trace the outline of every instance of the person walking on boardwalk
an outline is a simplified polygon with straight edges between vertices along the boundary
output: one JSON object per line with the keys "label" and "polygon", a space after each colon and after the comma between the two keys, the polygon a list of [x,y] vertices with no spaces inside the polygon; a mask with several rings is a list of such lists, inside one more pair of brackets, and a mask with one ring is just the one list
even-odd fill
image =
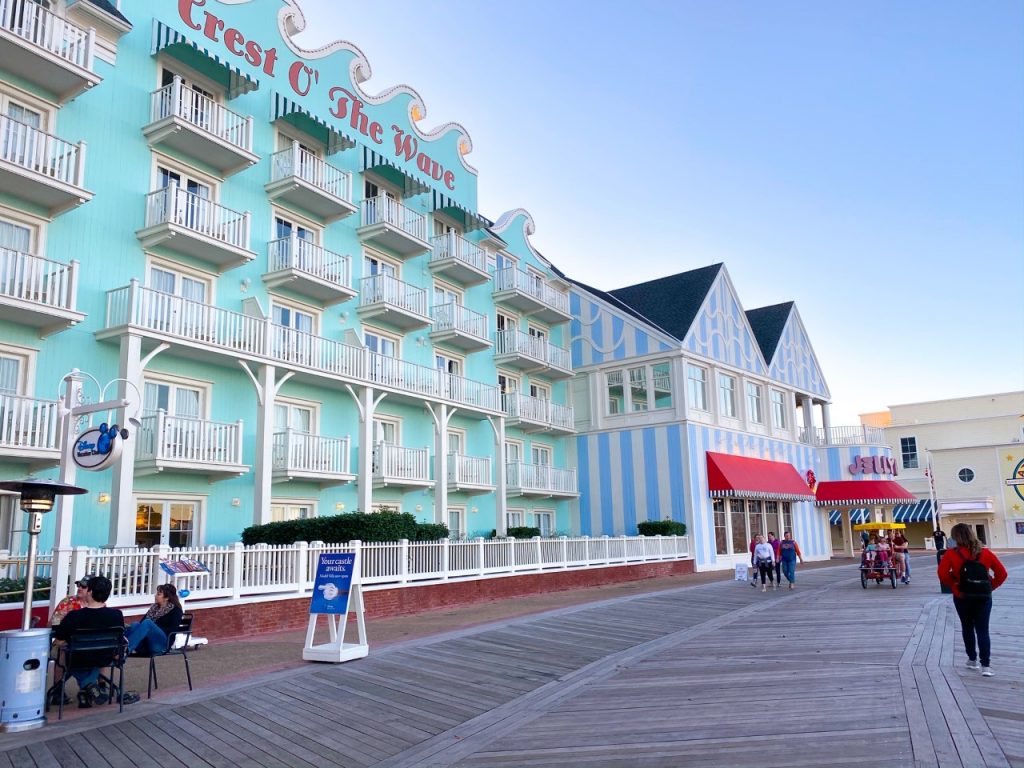
{"label": "person walking on boardwalk", "polygon": [[954,605],[960,620],[969,669],[981,669],[982,675],[993,676],[990,658],[991,646],[989,628],[989,622],[992,606],[992,592],[1004,583],[1007,577],[1007,571],[995,554],[981,546],[972,527],[961,522],[952,528],[950,536],[957,546],[947,549],[938,566],[938,577],[941,583],[952,589]]}
{"label": "person walking on boardwalk", "polygon": [[761,577],[762,588],[762,592],[767,592],[767,581],[773,581],[773,588],[777,589],[777,585],[774,584],[774,550],[771,544],[767,543],[762,535],[758,534],[752,557],[752,565],[754,565]]}
{"label": "person walking on boardwalk", "polygon": [[773,547],[775,575],[775,583],[780,586],[782,577],[780,559],[780,541],[773,531],[769,531],[767,541]]}
{"label": "person walking on boardwalk", "polygon": [[[790,531],[785,531],[783,540],[779,542],[779,563],[782,572],[787,579],[789,589],[794,589],[797,560],[803,561],[802,554],[796,541],[793,539]],[[780,578],[778,583],[782,584]]]}

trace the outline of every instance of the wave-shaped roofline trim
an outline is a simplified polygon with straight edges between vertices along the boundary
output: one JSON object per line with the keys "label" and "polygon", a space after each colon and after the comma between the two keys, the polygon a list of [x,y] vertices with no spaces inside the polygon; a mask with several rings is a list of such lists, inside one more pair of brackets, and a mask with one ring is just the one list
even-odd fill
{"label": "wave-shaped roofline trim", "polygon": [[510,228],[514,221],[520,216],[524,217],[522,228],[523,239],[533,256],[547,267],[553,267],[552,262],[537,251],[532,244],[529,239],[535,232],[536,228],[535,222],[531,214],[524,208],[520,207],[501,214],[490,229],[499,235]]}

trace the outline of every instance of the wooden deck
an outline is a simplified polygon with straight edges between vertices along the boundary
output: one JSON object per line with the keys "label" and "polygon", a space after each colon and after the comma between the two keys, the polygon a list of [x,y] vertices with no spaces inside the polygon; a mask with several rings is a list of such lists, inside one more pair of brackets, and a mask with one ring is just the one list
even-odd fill
{"label": "wooden deck", "polygon": [[738,582],[720,582],[575,607],[371,651],[368,659],[339,666],[311,665],[213,691],[202,691],[53,725],[31,733],[0,736],[0,768],[8,766],[182,766],[378,766],[396,768],[571,766],[575,767],[734,766],[1024,766],[1024,555],[1005,558],[1012,577],[996,594],[992,621],[994,678],[967,670],[951,599],[938,593],[929,557],[915,557],[915,583],[908,588],[862,587],[850,566],[804,571],[797,590],[762,593]]}

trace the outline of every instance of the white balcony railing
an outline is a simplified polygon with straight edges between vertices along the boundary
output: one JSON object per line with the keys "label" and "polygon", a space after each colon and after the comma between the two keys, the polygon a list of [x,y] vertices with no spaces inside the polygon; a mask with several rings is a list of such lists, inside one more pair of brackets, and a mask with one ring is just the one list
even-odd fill
{"label": "white balcony railing", "polygon": [[505,329],[496,332],[494,352],[495,356],[512,354],[521,355],[542,362],[546,362],[546,340],[515,329]]}
{"label": "white balcony railing", "polygon": [[332,438],[287,429],[274,434],[273,443],[273,469],[283,471],[317,472],[329,475],[350,474],[350,443],[348,438]]}
{"label": "white balcony railing", "polygon": [[199,195],[181,188],[173,182],[168,187],[149,193],[146,197],[146,216],[145,223],[147,228],[163,224],[173,224],[240,249],[249,250],[250,234],[250,217],[248,213],[240,213]]}
{"label": "white balcony railing", "polygon": [[508,417],[540,424],[547,424],[560,429],[570,430],[574,429],[574,414],[573,407],[554,403],[549,400],[535,397],[516,392],[509,392],[502,395],[503,409]]}
{"label": "white balcony railing", "polygon": [[414,286],[389,275],[379,274],[362,278],[360,285],[360,307],[380,303],[385,303],[421,316],[427,317],[427,293],[425,289]]}
{"label": "white balcony railing", "polygon": [[401,204],[396,200],[384,195],[363,200],[361,212],[361,226],[368,226],[378,224],[388,224],[400,230],[406,234],[422,241],[426,241],[427,235],[427,221],[425,216],[414,211]]}
{"label": "white balcony railing", "polygon": [[451,258],[461,262],[481,272],[486,272],[487,268],[486,254],[482,249],[454,232],[450,232],[432,239],[432,249],[431,262],[438,261]]}
{"label": "white balcony railing", "polygon": [[193,463],[197,465],[220,464],[242,464],[243,435],[242,422],[222,423],[203,419],[171,416],[160,410],[142,417],[136,449],[136,458],[141,461],[151,460]]}
{"label": "white balcony railing", "polygon": [[299,238],[293,232],[291,236],[270,241],[268,248],[269,272],[275,272],[291,269],[304,273],[330,283],[347,289],[351,289],[351,264],[348,256],[331,252],[316,244]]}
{"label": "white balcony railing", "polygon": [[822,428],[814,428],[809,432],[801,427],[799,434],[800,442],[810,445],[817,446],[886,445],[884,429],[868,426],[843,426],[841,427],[830,427],[828,431]]}
{"label": "white balcony railing", "polygon": [[409,448],[383,443],[379,443],[373,447],[372,460],[373,476],[378,479],[392,481],[405,481],[421,483],[430,481],[429,451],[425,448],[421,449]]}
{"label": "white balcony railing", "polygon": [[0,26],[28,42],[73,65],[88,70],[93,71],[95,41],[93,31],[84,29],[53,13],[32,0],[0,0]]}
{"label": "white balcony railing", "polygon": [[0,448],[8,448],[59,451],[59,431],[60,419],[58,402],[14,395],[0,394]]}
{"label": "white balcony railing", "polygon": [[575,429],[574,412],[573,407],[549,402],[549,423],[553,426],[562,429],[571,430]]}
{"label": "white balcony railing", "polygon": [[0,248],[0,296],[34,303],[61,310],[75,311],[78,274],[78,261],[66,264],[5,248]]}
{"label": "white balcony railing", "polygon": [[272,155],[271,172],[271,181],[275,182],[291,177],[298,177],[318,189],[338,199],[351,202],[351,175],[327,163],[315,155],[301,147],[296,141],[291,146]]}
{"label": "white balcony railing", "polygon": [[253,144],[253,121],[251,116],[243,116],[219,104],[210,97],[183,84],[179,76],[174,76],[174,82],[153,92],[151,96],[151,123],[171,117],[176,117],[246,152],[251,152]]}
{"label": "white balcony railing", "polygon": [[366,349],[274,324],[266,319],[227,310],[143,287],[133,280],[130,285],[108,291],[105,328],[112,329],[130,325],[168,337],[195,343],[207,350],[220,349],[230,356],[246,355],[276,361],[288,361],[332,377],[373,383],[425,397],[452,400],[463,405],[494,411],[500,410],[497,386],[469,379],[441,370],[370,352]]}
{"label": "white balcony railing", "polygon": [[489,457],[476,457],[450,452],[447,456],[447,479],[450,484],[461,485],[487,486],[494,484],[491,471],[491,461]]}
{"label": "white balcony railing", "polygon": [[85,143],[73,144],[7,116],[0,116],[0,159],[51,180],[80,188],[84,186]]}
{"label": "white balcony railing", "polygon": [[570,494],[577,493],[576,469],[564,469],[542,464],[534,464],[522,462],[506,462],[506,483],[509,488],[541,493]]}
{"label": "white balcony railing", "polygon": [[431,309],[432,330],[437,331],[455,330],[485,340],[487,339],[488,317],[459,304],[452,302],[447,304],[436,305]]}
{"label": "white balcony railing", "polygon": [[515,290],[532,297],[538,301],[564,314],[569,314],[569,295],[556,290],[546,283],[542,277],[519,269],[515,266],[508,266],[496,271],[494,275],[494,292],[500,291]]}

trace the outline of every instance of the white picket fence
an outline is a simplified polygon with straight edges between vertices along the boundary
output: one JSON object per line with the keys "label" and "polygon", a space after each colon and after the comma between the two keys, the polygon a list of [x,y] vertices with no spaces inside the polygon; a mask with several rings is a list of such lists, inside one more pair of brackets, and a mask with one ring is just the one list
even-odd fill
{"label": "white picket fence", "polygon": [[[208,573],[180,574],[172,578],[179,588],[188,588],[190,605],[206,600],[246,602],[271,596],[286,597],[310,594],[320,553],[359,551],[361,585],[371,590],[553,571],[691,559],[689,540],[687,536],[624,537],[560,537],[556,538],[443,540],[436,541],[332,544],[299,542],[283,546],[233,544],[226,546],[110,550],[77,547],[63,555],[70,557],[69,584],[87,575],[104,575],[112,580],[113,590],[109,604],[116,607],[148,606],[157,585],[173,580],[160,566],[160,560],[195,559],[210,568]],[[0,552],[0,564],[5,564],[11,574],[24,575],[24,557]],[[55,570],[54,553],[42,553],[46,577]]]}

